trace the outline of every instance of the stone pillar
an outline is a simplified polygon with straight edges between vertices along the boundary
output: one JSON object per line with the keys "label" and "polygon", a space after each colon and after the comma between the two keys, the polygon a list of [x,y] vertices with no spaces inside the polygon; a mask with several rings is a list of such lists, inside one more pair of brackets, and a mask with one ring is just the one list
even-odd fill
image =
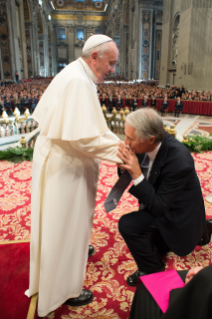
{"label": "stone pillar", "polygon": [[39,35],[39,58],[40,62],[39,75],[41,76],[45,76],[45,61],[44,54],[45,56],[44,46],[45,48],[44,41],[44,36]]}
{"label": "stone pillar", "polygon": [[171,36],[171,26],[172,6],[172,1],[174,0],[163,0],[163,16],[162,37],[161,53],[160,74],[160,82],[159,80],[160,87],[165,87],[168,82],[171,86],[172,83],[169,83],[169,71],[168,70],[171,66],[170,50]]}
{"label": "stone pillar", "polygon": [[48,51],[49,57],[49,74],[47,75],[52,76],[53,69],[52,66],[53,68],[52,59],[52,45],[53,44],[49,43],[49,47]]}
{"label": "stone pillar", "polygon": [[57,50],[56,46],[57,36],[57,29],[53,24],[52,37],[52,69],[53,75],[54,77],[57,73],[57,54],[56,50]]}
{"label": "stone pillar", "polygon": [[45,77],[48,76],[49,72],[49,47],[48,30],[48,18],[47,14],[44,14],[43,16],[45,20],[44,25],[44,67],[45,73],[44,71]]}
{"label": "stone pillar", "polygon": [[20,6],[20,25],[21,41],[19,51],[21,56],[22,53],[21,61],[22,59],[22,65],[21,78],[28,78],[28,69],[27,62],[26,45],[26,40],[25,29],[24,14],[23,1],[21,1]]}
{"label": "stone pillar", "polygon": [[212,43],[211,39],[212,17],[212,2],[205,0],[200,1],[195,0],[191,1],[187,1],[181,2],[181,8],[180,19],[177,64],[176,83],[178,85],[183,84],[187,89],[211,91],[212,65]]}
{"label": "stone pillar", "polygon": [[124,42],[125,44],[124,37],[124,14],[125,0],[122,4],[120,12],[120,24],[119,41],[119,53],[120,51],[119,58],[119,75],[123,76],[124,74],[124,61],[125,51]]}
{"label": "stone pillar", "polygon": [[0,46],[2,63],[3,73],[3,79],[1,80],[12,80],[13,78],[12,60],[11,47],[11,35],[10,31],[11,27],[9,28],[8,4],[9,3],[0,3],[0,17],[1,21],[0,30]]}
{"label": "stone pillar", "polygon": [[17,71],[20,77],[21,72],[20,71],[20,60],[18,52],[19,52],[19,44],[18,35],[17,24],[20,22],[16,19],[18,18],[16,12],[16,4],[14,0],[11,0],[11,1],[7,3],[8,13],[8,24],[10,36],[11,59],[12,63],[11,65],[12,69],[12,75],[11,77],[14,81],[15,79],[15,74]]}
{"label": "stone pillar", "polygon": [[74,30],[75,32],[74,26],[69,26],[68,29],[68,40],[67,38],[68,42],[68,59],[69,63],[75,60],[75,50],[74,46],[75,42],[75,34]]}
{"label": "stone pillar", "polygon": [[151,62],[152,42],[151,44],[152,36],[152,10],[149,10],[145,8],[143,9],[141,6],[141,16],[140,37],[140,45],[139,66],[139,78],[146,79],[150,77],[151,69]]}
{"label": "stone pillar", "polygon": [[32,77],[34,73],[32,59],[33,61],[32,56],[32,23],[30,22],[26,22],[25,25],[26,44],[26,46],[27,61],[28,73],[28,78],[30,78]]}

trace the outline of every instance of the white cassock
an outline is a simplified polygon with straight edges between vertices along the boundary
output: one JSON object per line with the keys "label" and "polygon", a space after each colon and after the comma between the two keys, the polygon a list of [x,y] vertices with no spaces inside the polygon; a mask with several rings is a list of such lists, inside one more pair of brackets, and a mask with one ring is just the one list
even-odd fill
{"label": "white cassock", "polygon": [[30,278],[29,297],[38,292],[38,315],[42,317],[54,310],[70,298],[78,297],[81,293],[85,274],[88,252],[88,248],[92,226],[99,169],[99,159],[120,163],[120,159],[116,156],[119,140],[108,128],[103,115],[96,92],[95,76],[86,63],[81,58],[70,64],[53,79],[36,108],[33,117],[39,124],[40,134],[36,142],[33,160],[31,214],[30,272]]}

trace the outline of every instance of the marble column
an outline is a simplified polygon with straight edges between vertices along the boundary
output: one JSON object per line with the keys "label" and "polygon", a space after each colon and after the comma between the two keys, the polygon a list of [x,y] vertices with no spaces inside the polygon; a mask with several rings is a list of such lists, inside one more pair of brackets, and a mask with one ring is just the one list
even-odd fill
{"label": "marble column", "polygon": [[19,48],[17,24],[16,5],[15,0],[11,0],[11,1],[7,3],[7,5],[8,11],[7,9],[8,15],[8,24],[10,36],[10,41],[11,59],[12,63],[11,65],[12,69],[12,73],[11,77],[14,81],[15,77],[15,74],[17,71],[20,76],[20,61],[19,54],[16,53],[19,52]]}
{"label": "marble column", "polygon": [[152,42],[152,10],[149,10],[145,8],[143,9],[141,6],[141,16],[140,37],[140,41],[139,70],[139,78],[141,78],[145,79],[150,78],[151,70],[151,62]]}
{"label": "marble column", "polygon": [[26,44],[26,48],[27,60],[28,74],[28,78],[30,78],[32,77],[34,72],[33,68],[32,57],[32,23],[30,22],[25,22],[25,26]]}
{"label": "marble column", "polygon": [[57,57],[56,59],[57,55],[56,47],[57,37],[57,29],[53,24],[52,35],[52,68],[53,76],[57,74]]}
{"label": "marble column", "polygon": [[122,6],[120,12],[120,23],[119,40],[119,53],[120,51],[119,58],[119,74],[122,76],[124,76],[124,58],[125,54],[124,39],[124,14],[125,0],[122,4]]}
{"label": "marble column", "polygon": [[75,40],[75,31],[74,26],[69,26],[68,29],[68,40],[67,38],[68,42],[68,59],[69,63],[75,60],[75,46],[74,48]]}
{"label": "marble column", "polygon": [[21,32],[20,54],[22,54],[22,67],[21,78],[28,78],[28,69],[27,62],[26,45],[26,41],[25,28],[24,15],[23,0],[21,0],[20,5],[20,34]]}
{"label": "marble column", "polygon": [[162,34],[161,51],[160,72],[160,78],[159,85],[160,87],[164,87],[168,84],[172,84],[173,83],[169,83],[171,79],[170,74],[168,70],[171,66],[170,50],[171,40],[171,29],[172,5],[172,1],[174,0],[163,0],[163,19]]}
{"label": "marble column", "polygon": [[212,22],[212,2],[205,0],[200,1],[194,0],[189,2],[184,1],[181,4],[178,49],[177,54],[177,62],[176,85],[184,84],[187,89],[211,91],[212,65],[212,38],[211,34]]}

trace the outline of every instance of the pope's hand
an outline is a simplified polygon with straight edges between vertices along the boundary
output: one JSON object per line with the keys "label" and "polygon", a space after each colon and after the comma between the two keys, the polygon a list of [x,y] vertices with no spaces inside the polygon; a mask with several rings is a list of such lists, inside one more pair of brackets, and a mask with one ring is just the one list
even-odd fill
{"label": "pope's hand", "polygon": [[191,269],[190,269],[187,274],[186,277],[185,284],[187,284],[199,271],[203,269],[203,267],[196,267]]}
{"label": "pope's hand", "polygon": [[139,177],[142,173],[138,160],[138,159],[134,152],[130,149],[128,145],[126,145],[123,143],[121,143],[119,147],[117,156],[123,161],[123,164],[118,164],[118,167],[122,170],[127,170],[132,177],[132,179],[135,179]]}

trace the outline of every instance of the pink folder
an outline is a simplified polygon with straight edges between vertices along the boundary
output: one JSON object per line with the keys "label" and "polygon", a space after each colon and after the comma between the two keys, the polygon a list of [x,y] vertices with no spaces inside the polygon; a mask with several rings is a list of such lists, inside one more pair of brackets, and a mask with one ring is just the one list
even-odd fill
{"label": "pink folder", "polygon": [[184,283],[178,274],[176,270],[167,270],[169,271],[160,272],[147,275],[143,276],[140,277],[141,282],[143,283],[154,299],[162,311],[164,313],[165,313],[168,307],[169,301],[169,294],[172,289],[184,287],[185,285]]}

